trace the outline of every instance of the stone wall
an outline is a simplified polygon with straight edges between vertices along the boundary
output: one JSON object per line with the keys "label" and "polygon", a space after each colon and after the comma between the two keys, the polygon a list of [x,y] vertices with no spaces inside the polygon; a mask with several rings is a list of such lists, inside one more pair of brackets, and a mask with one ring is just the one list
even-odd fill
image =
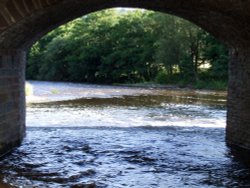
{"label": "stone wall", "polygon": [[45,34],[64,23],[92,12],[108,8],[117,7],[126,7],[143,8],[172,14],[188,20],[196,24],[209,32],[226,44],[232,46],[241,43],[243,44],[250,39],[250,1],[207,0],[203,1],[199,0],[191,0],[187,1],[183,0],[110,0],[34,0],[25,0],[21,1],[13,0],[0,0],[0,49],[23,49],[28,47]]}
{"label": "stone wall", "polygon": [[14,146],[18,145],[21,141],[25,133],[25,96],[24,87],[25,81],[24,83],[25,73],[25,52],[20,50],[0,50],[0,155],[8,151]]}
{"label": "stone wall", "polygon": [[51,6],[56,3],[61,1],[59,0],[31,0],[33,1],[27,0],[18,1],[16,0],[0,0],[0,31],[5,29],[14,24],[23,18],[27,16],[32,14],[33,12],[38,11],[44,8]]}
{"label": "stone wall", "polygon": [[240,48],[236,49],[234,48],[230,50],[230,57],[229,76],[228,99],[228,107],[227,124],[226,139],[228,144],[234,146],[244,148],[250,151],[250,48],[243,48],[245,49]]}

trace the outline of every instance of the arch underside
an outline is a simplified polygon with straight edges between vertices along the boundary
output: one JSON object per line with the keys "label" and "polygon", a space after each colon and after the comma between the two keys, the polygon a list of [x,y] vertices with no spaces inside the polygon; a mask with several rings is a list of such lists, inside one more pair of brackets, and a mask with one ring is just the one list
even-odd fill
{"label": "arch underside", "polygon": [[32,43],[51,30],[66,22],[86,14],[103,9],[115,7],[126,7],[143,8],[172,14],[186,19],[198,25],[212,34],[229,46],[243,45],[250,36],[250,10],[250,1],[244,1],[240,0],[236,1],[221,0],[217,1],[211,0],[191,0],[187,1],[183,0],[0,0],[0,49],[8,48],[17,49],[29,47]]}

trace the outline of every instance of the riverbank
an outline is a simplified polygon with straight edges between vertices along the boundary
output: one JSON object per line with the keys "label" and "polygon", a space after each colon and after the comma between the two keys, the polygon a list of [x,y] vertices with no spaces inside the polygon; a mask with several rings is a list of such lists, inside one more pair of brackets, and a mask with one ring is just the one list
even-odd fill
{"label": "riverbank", "polygon": [[180,89],[182,88],[177,85],[171,84],[173,85],[169,84],[167,85],[154,83],[148,82],[146,83],[141,83],[127,84],[123,84],[115,83],[111,85],[116,86],[131,87],[137,88],[135,87],[140,88],[148,88],[163,89]]}
{"label": "riverbank", "polygon": [[166,85],[144,84],[118,85],[114,86],[110,85],[83,84],[79,83],[59,82],[34,81],[26,81],[26,100],[27,104],[34,103],[39,103],[60,101],[64,101],[80,99],[102,99],[123,98],[129,96],[152,96],[156,95],[165,96],[174,96],[182,98],[189,94],[193,98],[202,98],[207,95],[212,96],[222,97],[224,102],[227,93],[226,91],[206,90],[200,90],[189,88],[181,88],[174,85]]}
{"label": "riverbank", "polygon": [[147,83],[143,83],[125,84],[120,84],[116,83],[112,85],[116,86],[133,87],[145,88],[164,89],[190,89],[194,90],[194,89],[210,91],[222,91],[226,92],[227,90],[227,83],[223,82],[213,82],[209,83],[201,82],[194,84],[196,85],[188,84],[160,84],[152,82],[145,82]]}
{"label": "riverbank", "polygon": [[121,86],[104,85],[88,84],[77,83],[63,82],[58,82],[36,81],[26,81],[26,103],[40,103],[47,102],[62,101],[73,100],[83,98],[89,99],[90,98],[110,98],[126,96],[150,95],[154,94],[152,90],[148,88],[136,88]]}

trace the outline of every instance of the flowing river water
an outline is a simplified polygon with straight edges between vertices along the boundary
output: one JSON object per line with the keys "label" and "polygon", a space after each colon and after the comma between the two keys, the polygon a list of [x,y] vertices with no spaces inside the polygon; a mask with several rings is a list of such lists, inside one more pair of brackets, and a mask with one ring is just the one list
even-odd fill
{"label": "flowing river water", "polygon": [[226,105],[226,92],[218,92],[175,89],[135,88],[47,82],[36,82],[31,82],[34,91],[32,95],[27,97],[27,134],[21,146],[0,161],[0,187],[6,188],[13,187],[50,187],[54,188],[63,187],[80,188],[78,187],[122,188],[131,187],[135,188],[204,187],[250,187],[250,169],[235,159],[231,154],[225,143]]}

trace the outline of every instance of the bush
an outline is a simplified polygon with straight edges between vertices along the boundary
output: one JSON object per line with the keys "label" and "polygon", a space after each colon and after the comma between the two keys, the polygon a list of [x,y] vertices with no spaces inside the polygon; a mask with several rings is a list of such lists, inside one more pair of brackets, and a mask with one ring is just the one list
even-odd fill
{"label": "bush", "polygon": [[226,90],[227,88],[227,82],[225,81],[221,81],[212,80],[208,81],[200,81],[196,82],[195,87],[197,89],[205,89],[220,90]]}
{"label": "bush", "polygon": [[155,81],[157,82],[155,83],[162,84],[167,84],[171,81],[170,80],[169,76],[166,71],[160,71],[156,76]]}
{"label": "bush", "polygon": [[184,88],[188,86],[189,85],[189,81],[185,80],[179,80],[178,83],[177,83],[180,88]]}
{"label": "bush", "polygon": [[228,85],[226,81],[213,81],[209,84],[210,88],[208,89],[222,90],[226,90],[227,89],[227,85]]}

